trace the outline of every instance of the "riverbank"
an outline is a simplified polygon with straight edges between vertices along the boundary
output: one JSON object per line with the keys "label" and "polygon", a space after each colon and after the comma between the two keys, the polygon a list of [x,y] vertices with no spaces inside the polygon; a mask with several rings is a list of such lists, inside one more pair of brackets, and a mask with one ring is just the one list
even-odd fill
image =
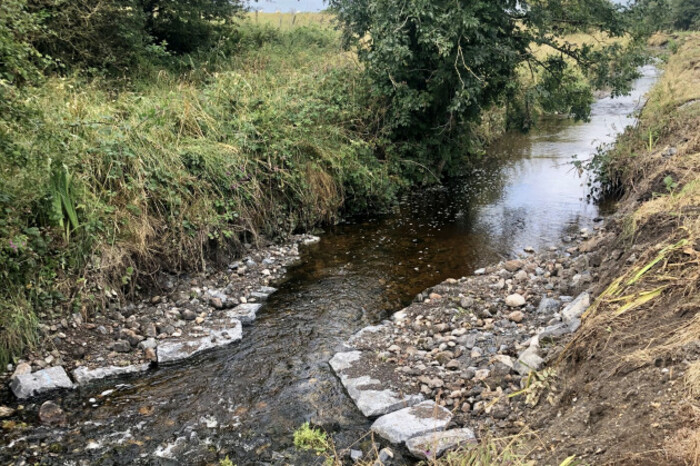
{"label": "riverbank", "polygon": [[[592,165],[608,183],[615,178],[626,193],[618,204],[619,211],[593,236],[588,232],[565,250],[529,255],[475,272],[475,277],[448,280],[418,296],[417,301],[380,326],[366,328],[348,342],[346,351],[336,354],[331,364],[360,410],[370,417],[380,416],[371,429],[393,443],[405,443],[415,456],[428,457],[450,447],[463,447],[439,463],[449,465],[488,452],[492,456],[507,455],[515,463],[560,464],[569,458],[593,464],[696,464],[700,447],[700,435],[697,399],[699,381],[697,284],[700,273],[700,198],[698,194],[700,167],[700,74],[694,65],[700,55],[700,36],[686,35],[678,38],[679,49],[670,53],[664,76],[652,91],[636,125],[625,132],[608,152],[598,154]],[[423,414],[415,407],[426,400],[436,403]],[[489,446],[492,440],[505,437],[510,440]],[[486,443],[474,448],[475,437]],[[433,432],[448,429],[446,435]],[[419,440],[405,441],[419,434]]]}
{"label": "riverbank", "polygon": [[244,243],[256,245],[337,221],[342,212],[361,212],[385,206],[392,200],[398,179],[390,179],[388,165],[376,157],[375,151],[381,128],[355,56],[342,50],[338,33],[327,26],[306,26],[285,30],[244,22],[214,51],[150,64],[122,79],[77,72],[70,76],[48,76],[38,85],[15,91],[9,119],[0,120],[3,154],[0,163],[0,355],[0,364],[4,366],[29,348],[44,345],[36,330],[55,314],[67,318],[78,312],[84,320],[119,296],[123,302],[148,292],[158,272],[196,272],[227,264],[231,257],[245,255]]}

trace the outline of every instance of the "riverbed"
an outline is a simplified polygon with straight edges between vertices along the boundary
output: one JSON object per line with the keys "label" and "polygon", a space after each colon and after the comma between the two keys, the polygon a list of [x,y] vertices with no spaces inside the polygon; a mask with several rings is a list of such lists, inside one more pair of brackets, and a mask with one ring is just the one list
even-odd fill
{"label": "riverbed", "polygon": [[[37,426],[20,435],[6,435],[0,445],[0,459],[5,462],[18,455],[29,458],[34,454],[49,464],[83,463],[90,464],[207,464],[227,455],[236,464],[306,464],[315,458],[297,454],[292,446],[293,431],[307,420],[326,429],[343,449],[364,436],[370,423],[359,413],[328,366],[328,360],[353,333],[367,325],[375,324],[409,303],[417,293],[450,277],[460,278],[483,266],[523,253],[524,247],[539,250],[560,245],[581,228],[594,228],[602,213],[588,198],[588,180],[576,171],[571,161],[589,158],[600,145],[608,144],[627,126],[634,123],[633,114],[655,80],[656,70],[648,67],[630,95],[619,99],[603,98],[594,103],[591,121],[582,124],[552,117],[528,134],[509,134],[489,149],[483,160],[461,178],[447,185],[403,197],[393,214],[371,218],[356,218],[327,229],[320,242],[305,249],[300,262],[290,269],[240,343],[177,366],[166,367],[139,377],[114,380],[58,395],[69,418],[68,426],[60,428]],[[31,415],[23,420],[32,424]]]}

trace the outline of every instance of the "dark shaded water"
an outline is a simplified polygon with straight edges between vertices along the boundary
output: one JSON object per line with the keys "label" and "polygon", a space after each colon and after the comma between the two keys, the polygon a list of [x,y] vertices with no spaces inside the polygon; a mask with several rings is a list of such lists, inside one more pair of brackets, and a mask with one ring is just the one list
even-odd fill
{"label": "dark shaded water", "polygon": [[586,202],[587,188],[569,164],[575,154],[583,159],[633,121],[630,116],[654,80],[654,69],[647,69],[633,95],[619,99],[602,99],[595,104],[592,121],[581,125],[554,119],[529,135],[512,134],[491,149],[488,160],[458,183],[404,199],[393,215],[343,224],[329,230],[320,243],[310,248],[281,284],[253,326],[246,329],[242,343],[206,356],[182,366],[165,368],[139,378],[124,380],[114,393],[99,399],[99,393],[114,388],[114,382],[64,394],[63,404],[70,416],[69,429],[36,428],[26,439],[6,437],[0,446],[0,460],[23,451],[30,455],[32,444],[55,444],[56,457],[43,459],[60,465],[70,460],[104,464],[159,463],[200,464],[214,461],[224,453],[239,465],[265,463],[307,464],[312,458],[291,457],[284,461],[278,453],[292,454],[292,432],[309,419],[333,433],[342,448],[366,433],[369,424],[355,408],[326,364],[341,343],[363,326],[375,323],[409,302],[418,292],[447,278],[464,276],[477,268],[522,251],[523,247],[543,248],[557,243],[568,231],[590,226],[598,213],[597,207]]}

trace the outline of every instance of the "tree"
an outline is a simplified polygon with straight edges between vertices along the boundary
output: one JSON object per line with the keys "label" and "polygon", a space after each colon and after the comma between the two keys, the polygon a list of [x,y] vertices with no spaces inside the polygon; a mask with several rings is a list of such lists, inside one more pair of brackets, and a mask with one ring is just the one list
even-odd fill
{"label": "tree", "polygon": [[673,0],[672,17],[672,27],[676,29],[685,30],[700,30],[700,0]]}
{"label": "tree", "polygon": [[[576,68],[587,76],[595,87],[610,87],[615,94],[627,91],[640,61],[637,56],[627,55],[624,47],[616,43],[595,47],[566,42],[565,34],[573,30],[600,31],[612,37],[621,37],[626,31],[622,7],[603,0],[329,0],[343,26],[347,43],[355,45],[374,84],[373,91],[388,102],[388,117],[393,139],[400,141],[420,141],[431,146],[427,153],[438,151],[470,122],[478,121],[483,110],[496,103],[503,103],[517,94],[520,85],[516,75],[520,66],[527,66],[540,81],[538,91],[545,95],[551,110],[562,108],[585,119],[591,99],[589,89],[584,96],[579,85],[554,90],[555,86],[571,82],[571,69]],[[551,54],[545,58],[536,52],[536,48],[548,46]]]}
{"label": "tree", "polygon": [[158,43],[165,42],[168,49],[177,53],[187,53],[206,46],[210,45],[223,26],[244,10],[241,0],[138,0],[141,8],[146,16],[146,29],[149,35]]}

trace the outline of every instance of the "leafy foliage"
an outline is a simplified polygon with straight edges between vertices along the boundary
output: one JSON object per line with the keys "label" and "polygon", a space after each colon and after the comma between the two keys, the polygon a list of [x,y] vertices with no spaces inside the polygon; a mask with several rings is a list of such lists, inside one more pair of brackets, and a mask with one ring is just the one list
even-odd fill
{"label": "leafy foliage", "polygon": [[700,30],[700,0],[636,0],[631,7],[630,14],[633,19],[632,23],[637,31],[649,34],[661,30]]}
{"label": "leafy foliage", "polygon": [[[478,122],[485,109],[515,98],[521,91],[517,70],[524,64],[530,67],[539,83],[532,97],[541,97],[545,108],[569,113],[578,118],[587,118],[592,97],[590,92],[573,73],[574,67],[597,88],[610,87],[615,95],[628,91],[631,79],[637,76],[637,69],[642,57],[616,41],[602,46],[572,44],[566,41],[563,35],[573,30],[599,30],[613,38],[623,36],[627,29],[622,9],[606,0],[537,0],[522,2],[511,0],[468,1],[450,0],[330,0],[344,27],[346,43],[356,45],[373,83],[373,92],[388,102],[387,123],[395,140],[413,142],[408,152],[421,152],[417,145],[429,146],[424,151],[428,156],[418,160],[440,171],[454,157],[443,149],[447,142],[458,140],[470,123]],[[534,47],[549,47],[551,55],[543,59],[535,54]]]}

